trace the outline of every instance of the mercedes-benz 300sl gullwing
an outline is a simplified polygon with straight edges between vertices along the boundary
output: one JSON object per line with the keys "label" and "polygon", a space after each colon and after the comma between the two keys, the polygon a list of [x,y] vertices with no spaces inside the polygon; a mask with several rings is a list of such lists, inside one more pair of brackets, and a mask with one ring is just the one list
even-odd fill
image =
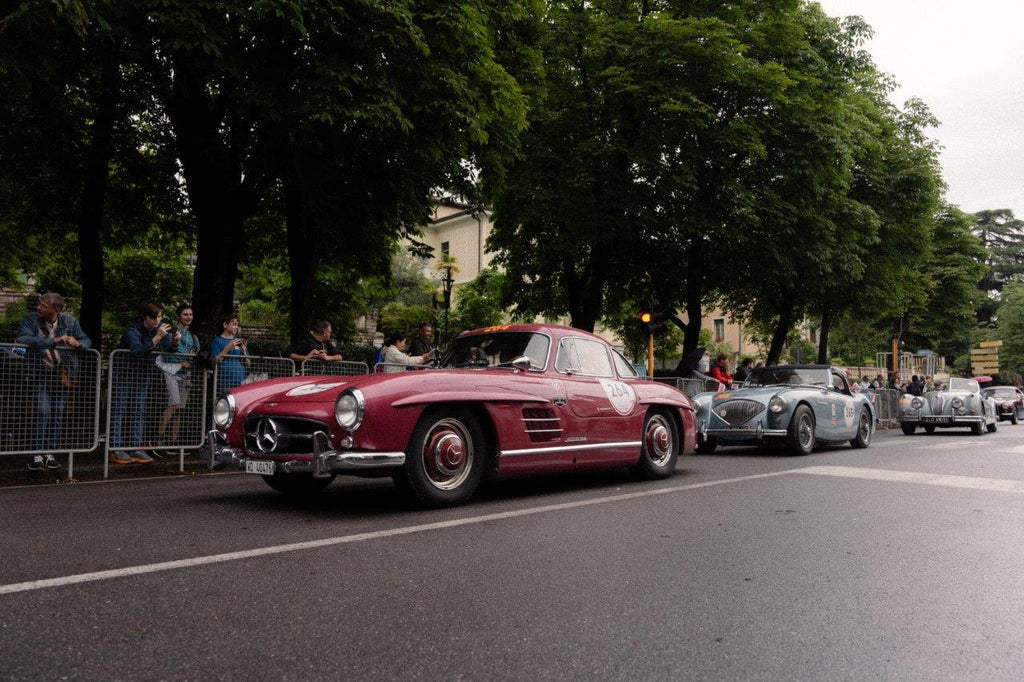
{"label": "mercedes-benz 300sl gullwing", "polygon": [[935,390],[925,392],[923,396],[904,395],[900,400],[901,414],[901,427],[904,434],[913,436],[918,426],[922,426],[927,433],[932,434],[936,428],[969,427],[975,435],[981,435],[986,429],[990,432],[996,432],[998,419],[994,400],[982,394],[978,382],[972,379],[953,377],[948,382],[937,385]]}
{"label": "mercedes-benz 300sl gullwing", "polygon": [[210,449],[211,465],[227,464],[261,476],[273,489],[290,494],[312,493],[326,486],[336,475],[391,476],[400,487],[409,490],[426,506],[454,505],[468,500],[483,479],[597,468],[630,467],[651,480],[671,475],[680,454],[694,450],[696,437],[693,405],[687,396],[675,388],[639,377],[630,363],[600,337],[578,330],[554,325],[503,325],[460,334],[436,369],[399,368],[393,373],[341,377],[333,376],[284,378],[238,386],[216,404]]}
{"label": "mercedes-benz 300sl gullwing", "polygon": [[986,397],[992,398],[995,404],[996,411],[999,421],[1008,420],[1015,426],[1024,415],[1024,391],[1014,386],[995,386],[982,389],[982,394]]}
{"label": "mercedes-benz 300sl gullwing", "polygon": [[842,370],[826,365],[781,365],[755,369],[740,388],[695,396],[697,404],[698,452],[710,453],[719,445],[784,444],[795,454],[808,455],[818,443],[835,443],[848,442],[855,448],[868,448],[877,423],[876,411],[867,396],[853,393]]}

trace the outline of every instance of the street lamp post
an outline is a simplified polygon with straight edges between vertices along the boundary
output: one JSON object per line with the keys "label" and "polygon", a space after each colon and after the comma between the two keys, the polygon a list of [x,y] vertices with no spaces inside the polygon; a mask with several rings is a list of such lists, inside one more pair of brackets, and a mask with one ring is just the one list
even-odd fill
{"label": "street lamp post", "polygon": [[441,281],[443,290],[444,320],[444,346],[447,346],[449,342],[449,316],[451,301],[451,293],[454,282],[452,275],[452,267],[448,265],[445,269],[445,274]]}

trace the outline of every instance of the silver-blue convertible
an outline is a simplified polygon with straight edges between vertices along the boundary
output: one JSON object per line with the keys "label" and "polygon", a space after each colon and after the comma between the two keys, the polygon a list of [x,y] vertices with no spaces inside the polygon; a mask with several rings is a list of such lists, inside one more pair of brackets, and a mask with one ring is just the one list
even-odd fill
{"label": "silver-blue convertible", "polygon": [[796,454],[805,455],[811,452],[817,443],[837,443],[847,441],[855,448],[867,448],[876,426],[876,411],[867,396],[852,392],[843,370],[826,365],[782,365],[755,369],[741,387],[723,392],[698,394],[695,398],[697,405],[698,452],[710,453],[719,445],[761,444],[775,442],[786,445]]}

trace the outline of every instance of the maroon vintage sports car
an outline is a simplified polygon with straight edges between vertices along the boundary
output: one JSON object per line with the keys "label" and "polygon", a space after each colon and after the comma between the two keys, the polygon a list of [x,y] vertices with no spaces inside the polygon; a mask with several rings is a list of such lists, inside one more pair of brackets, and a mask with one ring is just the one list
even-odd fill
{"label": "maroon vintage sports car", "polygon": [[216,404],[210,440],[211,467],[226,463],[259,475],[275,490],[300,495],[322,489],[339,473],[369,476],[389,475],[428,507],[458,504],[469,499],[483,479],[602,467],[632,467],[648,479],[666,478],[673,472],[679,454],[693,451],[696,440],[694,409],[688,397],[677,389],[639,377],[629,362],[600,337],[575,329],[552,325],[523,324],[492,327],[460,334],[438,368],[346,377],[328,376],[279,379],[238,386]]}
{"label": "maroon vintage sports car", "polygon": [[1008,420],[1015,426],[1024,411],[1024,393],[1021,389],[1014,386],[995,386],[982,389],[982,396],[994,398],[996,410],[999,421]]}

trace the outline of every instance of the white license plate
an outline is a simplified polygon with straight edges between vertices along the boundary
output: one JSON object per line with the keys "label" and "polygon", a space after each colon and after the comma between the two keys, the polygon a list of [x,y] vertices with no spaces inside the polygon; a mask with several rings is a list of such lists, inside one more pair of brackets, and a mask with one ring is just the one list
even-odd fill
{"label": "white license plate", "polygon": [[273,475],[275,472],[275,462],[266,460],[247,460],[245,463],[245,472],[248,473],[264,475]]}
{"label": "white license plate", "polygon": [[948,417],[938,416],[927,416],[922,418],[922,423],[943,424],[947,424],[952,423],[952,419]]}

